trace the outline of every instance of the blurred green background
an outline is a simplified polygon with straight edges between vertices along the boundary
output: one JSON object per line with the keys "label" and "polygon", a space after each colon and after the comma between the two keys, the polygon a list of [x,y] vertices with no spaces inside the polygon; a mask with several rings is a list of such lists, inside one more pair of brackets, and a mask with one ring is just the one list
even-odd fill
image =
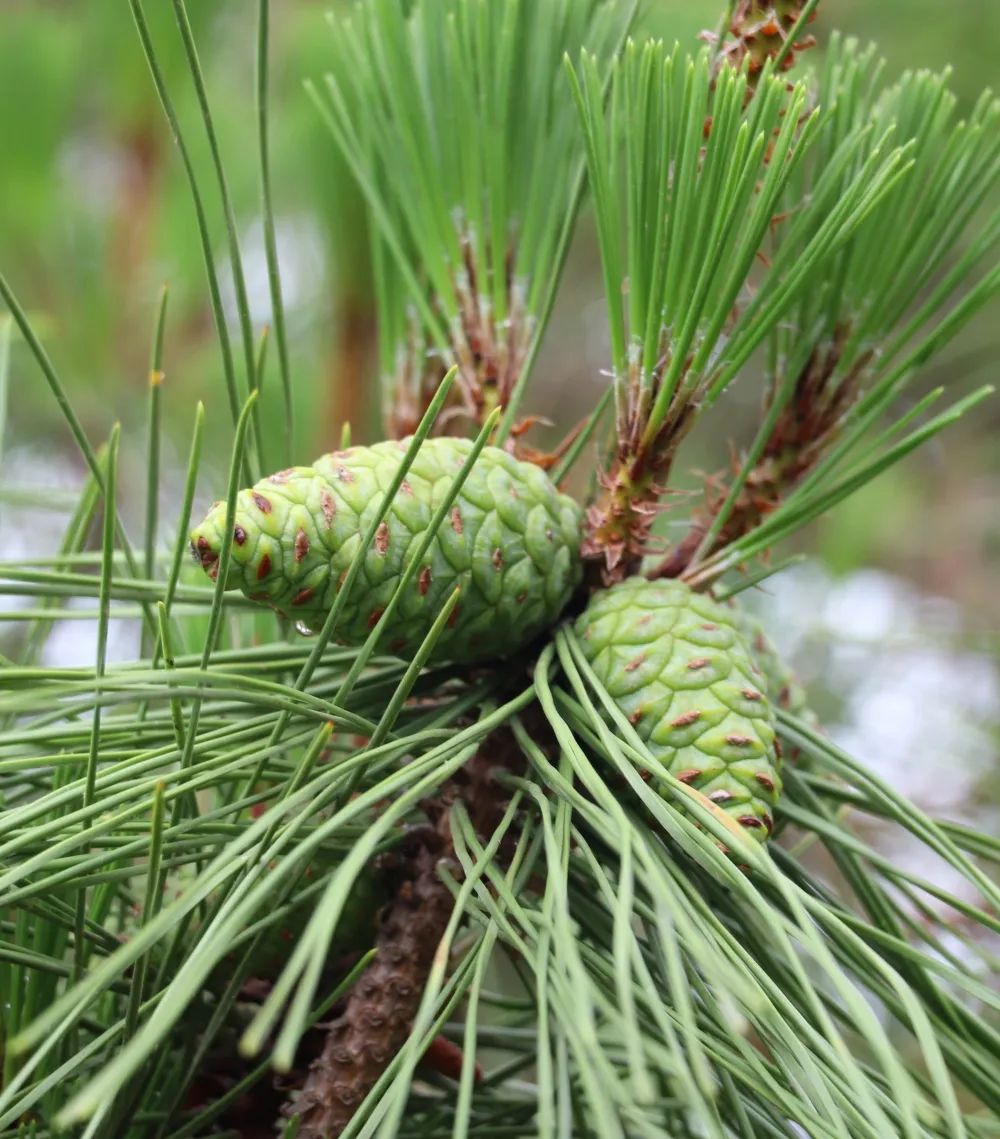
{"label": "blurred green background", "polygon": [[[197,398],[207,406],[207,443],[200,502],[215,498],[227,462],[231,429],[195,220],[181,162],[155,95],[126,4],[4,0],[0,36],[0,265],[53,357],[91,439],[105,439],[113,420],[122,420],[125,508],[136,519],[142,507],[149,348],[159,289],[170,283],[165,349],[164,518],[168,526]],[[1000,613],[1000,396],[815,526],[801,543],[820,557],[810,568],[763,592],[760,603],[773,611],[774,633],[817,686],[830,681],[830,719],[842,718],[848,737],[895,702],[895,736],[885,744],[886,764],[920,744],[903,733],[908,710],[941,698],[953,719],[977,725],[976,740],[957,739],[942,752],[974,757],[970,772],[994,766],[1000,687],[995,663]],[[301,82],[322,75],[329,50],[328,0],[283,0],[272,5],[272,156],[276,217],[297,408],[296,460],[305,461],[336,444],[346,419],[360,440],[378,437],[374,329],[362,211]],[[256,331],[270,320],[257,179],[253,72],[256,5],[244,0],[216,0],[188,5],[237,214]],[[1000,5],[982,0],[826,0],[814,29],[821,41],[833,28],[880,43],[892,76],[910,67],[954,66],[954,87],[966,103],[1000,79]],[[8,420],[0,476],[0,533],[7,558],[51,548],[59,529],[16,507],[17,487],[43,485],[77,487],[83,470],[53,401],[24,345],[14,338]],[[563,430],[595,402],[607,363],[598,261],[584,216],[526,410],[550,415]],[[169,2],[150,0],[144,8],[203,185],[237,357],[236,313],[226,260],[225,233],[199,114]],[[944,383],[959,393],[996,378],[1000,303],[995,301],[929,369],[923,387]],[[644,27],[686,43],[719,20],[719,0],[646,0]],[[273,345],[264,391],[264,422],[275,423],[273,465],[281,465],[281,405]],[[716,431],[697,437],[685,458],[709,471],[727,462],[727,440]],[[740,439],[760,398],[752,383],[743,383],[728,404],[732,436]],[[852,679],[875,668],[895,679],[887,694],[868,684],[862,705],[852,706]],[[910,666],[924,650],[936,654],[915,674]],[[903,658],[885,658],[897,642],[905,647]]]}
{"label": "blurred green background", "polygon": [[[43,337],[93,438],[104,438],[113,419],[122,419],[126,439],[141,437],[151,328],[160,283],[171,286],[166,351],[168,439],[183,451],[195,397],[205,401],[213,446],[227,447],[230,428],[195,222],[182,167],[161,113],[126,5],[5,0],[0,49],[0,263]],[[274,188],[298,413],[297,456],[304,461],[334,443],[346,418],[363,439],[377,434],[373,337],[365,236],[360,211],[301,81],[322,74],[331,33],[324,19],[330,0],[285,0],[272,6],[272,137]],[[1000,398],[970,421],[856,498],[817,528],[812,541],[839,575],[864,564],[881,565],[1000,619],[1000,515],[998,497]],[[997,80],[1000,67],[1000,5],[964,0],[942,5],[934,0],[827,0],[814,27],[821,40],[834,27],[881,44],[892,74],[905,68],[954,66],[954,86],[967,102]],[[238,217],[256,327],[270,320],[259,216],[253,100],[254,8],[247,0],[189,5]],[[560,427],[587,409],[605,365],[600,289],[594,253],[584,219],[557,315],[536,376],[533,411],[560,410]],[[23,347],[15,344],[7,464],[30,451],[75,460],[58,415]],[[201,170],[220,261],[225,260],[224,231],[190,82],[169,3],[160,0],[145,7],[193,157]],[[968,389],[994,376],[1000,304],[994,304],[929,370],[927,381]],[[658,34],[688,42],[719,18],[719,0],[646,0],[643,23]],[[265,414],[281,415],[273,351]],[[725,459],[710,446],[691,459],[710,468]],[[224,300],[235,318],[234,303],[223,265]],[[751,408],[757,394],[744,385],[743,407]],[[17,467],[4,480],[20,480]]]}

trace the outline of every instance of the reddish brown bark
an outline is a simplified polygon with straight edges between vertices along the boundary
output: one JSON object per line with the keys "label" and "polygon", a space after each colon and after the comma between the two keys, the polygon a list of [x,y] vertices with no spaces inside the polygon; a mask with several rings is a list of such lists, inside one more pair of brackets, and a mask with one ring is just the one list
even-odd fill
{"label": "reddish brown bark", "polygon": [[[524,762],[509,730],[500,728],[484,741],[476,755],[423,806],[432,825],[413,834],[399,871],[401,884],[379,917],[375,958],[350,992],[342,1013],[330,1026],[321,1055],[313,1062],[300,1094],[284,1108],[284,1115],[299,1117],[298,1139],[332,1139],[339,1135],[409,1036],[432,964],[452,912],[453,896],[438,873],[441,861],[448,861],[455,874],[449,817],[451,805],[461,800],[479,836],[487,840],[500,821],[507,800],[493,779],[494,767],[519,768]],[[506,858],[502,845],[499,859]]]}
{"label": "reddish brown bark", "polygon": [[402,881],[395,897],[382,914],[377,935],[375,959],[353,988],[342,1015],[330,1027],[321,1056],[311,1065],[307,1081],[290,1111],[299,1117],[298,1139],[329,1139],[340,1134],[383,1071],[407,1039],[435,953],[450,916],[453,899],[437,873],[438,853],[423,845],[413,860],[414,878]]}

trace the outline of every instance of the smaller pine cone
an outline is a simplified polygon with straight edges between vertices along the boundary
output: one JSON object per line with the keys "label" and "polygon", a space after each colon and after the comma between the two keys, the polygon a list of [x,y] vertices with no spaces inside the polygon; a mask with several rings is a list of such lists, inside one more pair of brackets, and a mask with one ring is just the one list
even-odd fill
{"label": "smaller pine cone", "polygon": [[[472,446],[469,440],[442,437],[425,440],[367,551],[360,545],[407,451],[406,441],[360,446],[323,456],[310,467],[296,467],[268,477],[238,495],[233,535],[224,535],[226,504],[218,502],[191,535],[192,551],[210,577],[216,576],[223,543],[231,540],[232,554],[226,588],[238,589],[314,630],[321,628],[356,556],[364,558],[334,635],[344,644],[361,645],[379,620]],[[491,446],[482,450],[384,630],[383,649],[405,658],[413,656],[456,586],[461,590],[458,603],[434,648],[433,658],[467,662],[503,657],[524,647],[559,617],[581,577],[579,506],[560,492],[540,468]]]}
{"label": "smaller pine cone", "polygon": [[701,792],[763,843],[774,827],[773,813],[781,791],[780,761],[766,679],[738,625],[734,610],[673,580],[653,581],[634,577],[594,595],[575,627],[588,661],[607,690],[632,723],[654,759],[673,776]]}
{"label": "smaller pine cone", "polygon": [[[819,729],[819,720],[809,703],[808,693],[797,676],[782,660],[777,649],[758,620],[739,606],[733,605],[733,613],[737,628],[750,647],[756,662],[764,674],[769,697],[773,705],[797,717],[813,729]],[[795,756],[788,756],[786,751],[786,757],[794,760]]]}

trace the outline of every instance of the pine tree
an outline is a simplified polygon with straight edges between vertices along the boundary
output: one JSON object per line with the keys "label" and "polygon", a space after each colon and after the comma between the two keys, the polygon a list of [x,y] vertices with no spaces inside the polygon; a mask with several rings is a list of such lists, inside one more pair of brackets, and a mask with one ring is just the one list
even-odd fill
{"label": "pine tree", "polygon": [[[946,76],[914,71],[887,83],[875,50],[817,29],[816,3],[736,4],[707,43],[668,45],[645,37],[632,4],[598,0],[366,0],[332,18],[328,74],[308,89],[369,220],[385,433],[313,463],[259,409],[270,372],[246,303],[234,208],[184,0],[172,0],[184,58],[198,93],[211,164],[202,169],[177,116],[142,0],[129,0],[139,40],[193,193],[233,426],[227,477],[205,522],[192,509],[204,458],[205,409],[196,408],[183,493],[169,535],[148,509],[140,551],[121,516],[121,429],[96,447],[14,289],[0,277],[12,321],[0,326],[0,393],[15,329],[49,385],[88,470],[57,559],[0,564],[3,592],[28,598],[23,654],[0,668],[0,1137],[75,1133],[92,1139],[283,1135],[985,1137],[996,1133],[999,999],[994,988],[1000,842],[988,834],[930,817],[824,735],[803,694],[737,596],[782,569],[781,544],[979,403],[989,390],[911,394],[924,366],[1000,288],[1000,215],[988,212],[1000,182],[1000,104],[986,95],[961,119]],[[591,415],[550,452],[536,443],[535,368],[583,204],[596,231],[609,329],[608,383]],[[734,383],[760,393],[758,430],[696,499],[678,493],[685,441],[698,422],[729,438],[724,397]],[[268,166],[268,0],[259,0],[256,123],[280,376],[290,385]],[[955,893],[894,864],[869,842],[865,822],[878,819],[946,865],[962,886]],[[58,668],[39,657],[48,635],[84,603],[97,634],[93,668]],[[154,314],[150,437],[158,438],[167,293]],[[125,615],[141,623],[142,650],[124,664],[108,658],[109,622]],[[202,203],[209,186],[223,206],[229,264],[221,270]],[[244,360],[233,357],[218,272],[232,274]],[[150,450],[148,501],[155,504],[159,470]],[[100,550],[85,550],[97,518]]]}

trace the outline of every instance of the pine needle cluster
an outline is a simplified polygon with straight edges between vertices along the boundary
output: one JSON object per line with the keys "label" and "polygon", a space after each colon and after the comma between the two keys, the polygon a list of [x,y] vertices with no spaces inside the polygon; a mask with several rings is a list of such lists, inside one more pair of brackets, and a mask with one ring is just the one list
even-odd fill
{"label": "pine needle cluster", "polygon": [[[376,621],[362,646],[336,643],[342,599],[308,640],[272,611],[225,589],[227,551],[213,584],[187,556],[206,420],[197,406],[175,516],[158,518],[167,292],[153,312],[148,432],[90,440],[66,384],[9,283],[0,276],[0,442],[14,360],[39,370],[88,469],[55,555],[0,563],[0,596],[20,638],[0,677],[0,1138],[207,1139],[211,1136],[653,1136],[985,1139],[998,1133],[1000,840],[926,813],[824,735],[803,707],[775,698],[785,789],[766,846],[735,834],[711,799],[656,769],[648,747],[596,673],[571,619],[509,660],[470,668],[431,657],[457,598],[443,607],[410,660],[393,656]],[[501,446],[563,478],[580,462],[596,467],[583,536],[587,592],[641,572],[729,598],[780,569],[777,546],[944,428],[988,394],[947,387],[907,398],[923,367],[999,289],[1000,105],[988,94],[962,119],[945,74],[909,73],[887,84],[875,50],[832,36],[824,53],[800,54],[816,4],[738,5],[707,47],[644,40],[631,5],[592,0],[365,0],[332,20],[328,75],[308,88],[370,216],[386,435],[404,440],[393,485],[370,505],[341,597],[347,597],[423,443],[441,433],[473,437],[471,456],[446,489],[452,501],[484,446]],[[298,461],[269,168],[269,0],[257,5],[256,131],[277,361],[250,317],[234,208],[184,0],[172,0],[182,54],[198,93],[210,166],[194,162],[140,0],[130,0],[138,37],[189,183],[233,429],[227,484],[216,489],[232,529],[238,489],[265,474],[268,454]],[[592,416],[553,456],[526,447],[535,364],[583,203],[594,221],[608,317],[610,382]],[[726,394],[736,382],[760,392],[758,430],[666,541],[659,519],[680,509],[674,487],[690,428],[704,416],[727,438]],[[123,524],[121,458],[126,447],[148,455],[142,535]],[[94,664],[65,668],[44,653],[53,633],[70,622],[94,630]],[[958,886],[895,863],[871,839],[874,824],[908,841]],[[282,384],[288,431],[274,430],[259,411],[263,384]],[[226,260],[220,264],[204,206],[208,194],[223,207]],[[123,622],[138,630],[132,659],[112,659],[109,632]],[[235,350],[219,287],[228,273],[238,305]]]}

